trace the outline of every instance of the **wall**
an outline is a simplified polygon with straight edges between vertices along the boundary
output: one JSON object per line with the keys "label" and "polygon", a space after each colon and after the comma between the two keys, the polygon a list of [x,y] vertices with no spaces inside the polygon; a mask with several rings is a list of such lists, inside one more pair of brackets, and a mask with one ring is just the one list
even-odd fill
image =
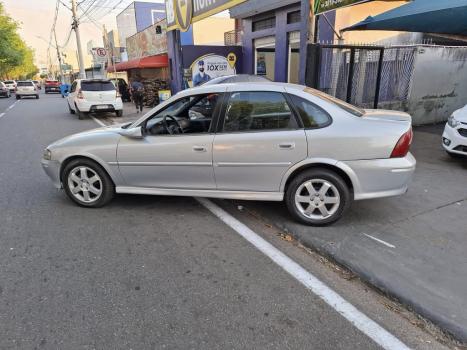
{"label": "wall", "polygon": [[235,29],[235,20],[227,17],[209,17],[197,22],[192,25],[193,29],[193,37],[195,45],[224,45],[224,33]]}
{"label": "wall", "polygon": [[427,124],[445,121],[451,114],[455,110],[464,106],[467,102],[467,47],[450,47],[418,46],[414,64],[414,68],[411,86],[408,101],[396,103],[380,104],[379,108],[385,108],[403,110],[412,115],[414,125]]}
{"label": "wall", "polygon": [[116,16],[116,20],[119,38],[120,44],[124,47],[126,47],[126,38],[127,38],[137,33],[136,21],[134,3],[132,3],[124,10]]}

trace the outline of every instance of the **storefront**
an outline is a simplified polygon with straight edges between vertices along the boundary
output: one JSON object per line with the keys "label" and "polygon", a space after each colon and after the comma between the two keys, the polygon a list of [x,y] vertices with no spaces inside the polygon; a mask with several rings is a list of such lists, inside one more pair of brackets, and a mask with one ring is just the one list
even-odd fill
{"label": "storefront", "polygon": [[159,102],[157,97],[161,91],[166,91],[169,87],[169,81],[170,77],[169,68],[169,59],[167,53],[166,21],[163,20],[126,39],[126,44],[129,60],[108,67],[106,72],[126,72],[127,76],[127,81],[137,80],[142,82],[144,86],[145,104],[151,106]]}

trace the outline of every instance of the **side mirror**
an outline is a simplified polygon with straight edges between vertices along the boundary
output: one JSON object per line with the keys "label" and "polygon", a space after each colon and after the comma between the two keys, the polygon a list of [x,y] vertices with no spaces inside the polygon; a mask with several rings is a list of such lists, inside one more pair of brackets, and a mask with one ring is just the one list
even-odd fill
{"label": "side mirror", "polygon": [[129,138],[140,139],[144,138],[143,132],[141,126],[137,126],[139,127],[136,127],[128,129],[121,129],[117,132],[121,135]]}

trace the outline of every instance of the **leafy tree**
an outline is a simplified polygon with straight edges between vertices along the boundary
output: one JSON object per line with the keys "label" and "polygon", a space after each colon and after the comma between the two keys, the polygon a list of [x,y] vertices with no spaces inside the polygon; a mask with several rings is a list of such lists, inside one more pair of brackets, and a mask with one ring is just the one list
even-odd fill
{"label": "leafy tree", "polygon": [[18,28],[18,24],[9,16],[5,13],[4,8],[2,3],[0,3],[0,77],[7,78],[21,78],[26,79],[35,75],[38,70],[34,63],[34,51],[26,45],[17,32]]}

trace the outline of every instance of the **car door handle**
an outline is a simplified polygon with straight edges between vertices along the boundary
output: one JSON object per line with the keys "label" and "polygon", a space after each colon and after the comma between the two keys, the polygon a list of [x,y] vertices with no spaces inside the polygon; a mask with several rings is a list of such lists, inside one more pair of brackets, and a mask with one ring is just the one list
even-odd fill
{"label": "car door handle", "polygon": [[295,143],[291,142],[289,143],[280,143],[279,146],[280,149],[294,149],[295,147]]}
{"label": "car door handle", "polygon": [[205,152],[207,151],[206,147],[202,146],[194,146],[192,147],[193,151],[198,152]]}

